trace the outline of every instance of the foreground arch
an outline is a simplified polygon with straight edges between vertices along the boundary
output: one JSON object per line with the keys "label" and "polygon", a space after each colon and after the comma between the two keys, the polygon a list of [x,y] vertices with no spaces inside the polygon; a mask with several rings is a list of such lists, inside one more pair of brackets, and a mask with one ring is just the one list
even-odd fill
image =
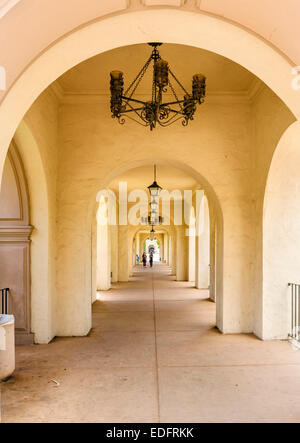
{"label": "foreground arch", "polygon": [[299,283],[300,279],[300,181],[299,171],[300,153],[299,149],[300,143],[300,122],[295,122],[284,133],[275,152],[269,173],[264,202],[263,229],[263,268],[261,314],[261,320],[262,328],[260,332],[261,337],[265,339],[286,339],[290,330],[290,305],[288,283]]}
{"label": "foreground arch", "polygon": [[108,17],[76,31],[57,42],[35,60],[24,72],[13,86],[0,106],[0,176],[1,178],[4,161],[9,144],[18,125],[25,113],[44,89],[66,71],[81,62],[97,54],[122,46],[150,41],[163,41],[167,43],[178,43],[198,47],[214,52],[230,59],[246,68],[267,84],[283,101],[299,120],[300,116],[300,102],[298,96],[291,87],[291,64],[273,48],[251,33],[237,26],[214,17],[193,12],[171,9],[132,11],[120,15]]}

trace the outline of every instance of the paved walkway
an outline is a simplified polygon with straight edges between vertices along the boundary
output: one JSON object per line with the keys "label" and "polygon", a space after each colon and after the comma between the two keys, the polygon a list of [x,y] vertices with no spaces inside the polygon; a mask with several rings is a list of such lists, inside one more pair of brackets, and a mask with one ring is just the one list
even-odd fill
{"label": "paved walkway", "polygon": [[81,422],[129,422],[290,421],[300,421],[300,351],[295,350],[286,342],[262,342],[251,335],[239,335],[223,336],[215,328],[215,305],[207,299],[207,291],[197,291],[188,283],[177,283],[169,274],[169,269],[163,265],[156,265],[153,270],[137,267],[134,276],[129,283],[116,284],[109,292],[99,294],[102,299],[93,305],[93,329],[88,338],[57,338],[49,345],[17,348],[17,369],[14,377],[2,386],[2,417],[4,422]]}

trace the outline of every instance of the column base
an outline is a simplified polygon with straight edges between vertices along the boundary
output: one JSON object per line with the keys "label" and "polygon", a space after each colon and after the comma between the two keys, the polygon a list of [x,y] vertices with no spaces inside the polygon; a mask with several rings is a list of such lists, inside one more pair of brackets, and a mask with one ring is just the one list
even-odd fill
{"label": "column base", "polygon": [[15,342],[16,346],[29,346],[34,344],[34,334],[30,333],[24,333],[16,331],[15,334]]}

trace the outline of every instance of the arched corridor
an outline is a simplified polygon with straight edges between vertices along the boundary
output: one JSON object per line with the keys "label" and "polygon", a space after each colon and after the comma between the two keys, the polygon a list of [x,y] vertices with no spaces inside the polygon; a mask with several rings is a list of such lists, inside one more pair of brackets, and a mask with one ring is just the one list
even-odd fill
{"label": "arched corridor", "polygon": [[256,0],[84,0],[42,0],[0,0],[0,273],[0,383],[3,421],[151,421],[300,421],[299,351],[300,343],[300,177],[298,173],[300,136],[300,53],[298,49],[300,6],[295,0],[275,0],[274,5]]}
{"label": "arched corridor", "polygon": [[100,293],[99,300],[93,306],[93,328],[87,338],[57,338],[49,345],[19,348],[17,352],[17,370],[14,377],[2,387],[2,417],[5,422],[46,422],[173,422],[258,421],[299,421],[296,401],[300,394],[300,384],[290,384],[290,378],[297,380],[300,364],[298,353],[283,342],[260,342],[251,335],[221,335],[215,327],[215,304],[208,300],[208,291],[198,291],[187,282],[175,282],[167,265],[157,264],[153,270],[138,265],[128,283],[114,284],[111,291]]}

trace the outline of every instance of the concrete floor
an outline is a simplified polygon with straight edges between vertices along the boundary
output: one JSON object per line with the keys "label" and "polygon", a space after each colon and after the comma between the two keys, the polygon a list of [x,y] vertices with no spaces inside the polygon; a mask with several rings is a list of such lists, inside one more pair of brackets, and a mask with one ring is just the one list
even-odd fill
{"label": "concrete floor", "polygon": [[169,269],[163,265],[156,265],[153,271],[137,267],[134,276],[129,283],[117,284],[109,292],[101,293],[101,300],[93,305],[93,329],[88,338],[57,338],[49,345],[17,348],[17,369],[13,378],[2,386],[2,422],[227,422],[253,421],[258,422],[300,422],[300,353],[287,342],[262,342],[251,335],[222,336],[215,328],[215,305],[207,299],[208,291],[197,291],[188,283],[177,283],[169,274]]}

